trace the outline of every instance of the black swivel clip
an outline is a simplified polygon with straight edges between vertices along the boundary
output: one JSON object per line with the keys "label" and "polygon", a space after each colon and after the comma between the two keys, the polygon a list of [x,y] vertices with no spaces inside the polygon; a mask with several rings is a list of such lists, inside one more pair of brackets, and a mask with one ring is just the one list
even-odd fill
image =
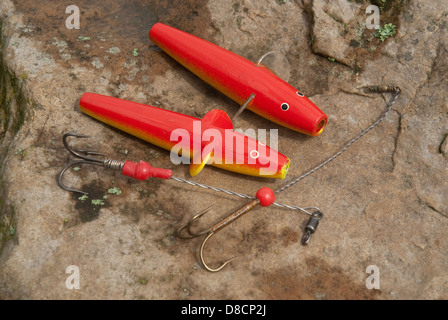
{"label": "black swivel clip", "polygon": [[305,232],[302,239],[302,245],[307,245],[311,239],[311,235],[315,232],[319,224],[319,222],[323,217],[323,213],[320,211],[315,211],[311,216],[305,228]]}

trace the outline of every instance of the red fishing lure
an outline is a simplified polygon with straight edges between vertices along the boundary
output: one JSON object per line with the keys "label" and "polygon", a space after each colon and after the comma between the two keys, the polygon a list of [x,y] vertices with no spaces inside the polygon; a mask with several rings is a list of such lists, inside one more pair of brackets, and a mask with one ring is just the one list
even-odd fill
{"label": "red fishing lure", "polygon": [[264,66],[256,64],[223,48],[192,35],[161,23],[156,23],[151,29],[149,33],[150,40],[157,45],[169,55],[188,69],[221,92],[241,105],[254,93],[255,96],[246,108],[276,123],[296,131],[315,136],[319,135],[327,124],[328,118],[315,104],[296,89],[278,77]]}
{"label": "red fishing lure", "polygon": [[190,173],[193,177],[198,174],[207,163],[223,169],[248,175],[270,178],[284,178],[288,170],[290,162],[289,158],[261,143],[241,133],[234,131],[231,121],[227,114],[221,110],[212,110],[205,115],[202,120],[193,117],[151,106],[93,93],[85,93],[81,98],[79,104],[81,111],[103,122],[172,152],[191,158]]}

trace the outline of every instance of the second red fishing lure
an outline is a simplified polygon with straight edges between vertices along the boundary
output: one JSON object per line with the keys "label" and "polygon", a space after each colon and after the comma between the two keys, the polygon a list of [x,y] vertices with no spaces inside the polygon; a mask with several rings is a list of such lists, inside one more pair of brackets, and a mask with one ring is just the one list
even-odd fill
{"label": "second red fishing lure", "polygon": [[202,79],[241,105],[254,93],[255,96],[246,108],[274,122],[286,127],[309,135],[316,136],[320,134],[326,126],[328,118],[315,104],[296,89],[278,77],[264,66],[256,64],[221,47],[182,31],[157,22],[151,29],[149,33],[150,40],[158,46],[173,58]]}
{"label": "second red fishing lure", "polygon": [[289,158],[261,143],[241,133],[234,131],[230,118],[224,111],[215,109],[210,111],[201,119],[151,106],[116,98],[93,93],[85,93],[81,98],[79,104],[81,111],[101,121],[172,152],[191,159],[190,164],[190,174],[195,177],[207,164],[227,170],[253,176],[283,179],[287,174],[290,162]]}

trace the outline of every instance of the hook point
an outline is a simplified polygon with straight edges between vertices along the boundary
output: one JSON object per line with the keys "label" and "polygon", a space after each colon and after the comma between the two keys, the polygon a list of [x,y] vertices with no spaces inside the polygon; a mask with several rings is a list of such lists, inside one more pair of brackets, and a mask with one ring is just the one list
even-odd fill
{"label": "hook point", "polygon": [[[180,238],[183,239],[190,239],[195,238],[201,236],[210,232],[210,229],[198,232],[195,232],[191,230],[192,225],[200,218],[212,208],[215,204],[212,204],[211,206],[199,213],[195,215],[186,223],[182,225],[175,231],[175,235]],[[182,235],[182,230],[186,230],[186,231],[188,235]]]}
{"label": "hook point", "polygon": [[207,265],[204,259],[203,253],[204,249],[206,243],[209,238],[214,235],[214,232],[210,232],[207,236],[203,241],[201,245],[200,252],[200,256],[201,262],[206,270],[207,270],[211,272],[217,272],[221,270],[228,264],[236,258],[236,257],[229,259],[223,263],[217,268],[212,268]]}

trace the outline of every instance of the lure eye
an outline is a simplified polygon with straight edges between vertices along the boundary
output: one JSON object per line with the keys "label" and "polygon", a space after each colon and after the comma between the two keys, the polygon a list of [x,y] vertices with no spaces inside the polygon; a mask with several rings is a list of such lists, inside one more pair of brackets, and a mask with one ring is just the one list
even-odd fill
{"label": "lure eye", "polygon": [[304,95],[298,91],[297,90],[296,94],[301,97],[304,97]]}
{"label": "lure eye", "polygon": [[250,153],[251,158],[256,159],[259,157],[259,152],[255,150],[252,150]]}
{"label": "lure eye", "polygon": [[281,108],[283,111],[287,111],[289,108],[289,104],[285,103],[283,103],[281,104]]}

